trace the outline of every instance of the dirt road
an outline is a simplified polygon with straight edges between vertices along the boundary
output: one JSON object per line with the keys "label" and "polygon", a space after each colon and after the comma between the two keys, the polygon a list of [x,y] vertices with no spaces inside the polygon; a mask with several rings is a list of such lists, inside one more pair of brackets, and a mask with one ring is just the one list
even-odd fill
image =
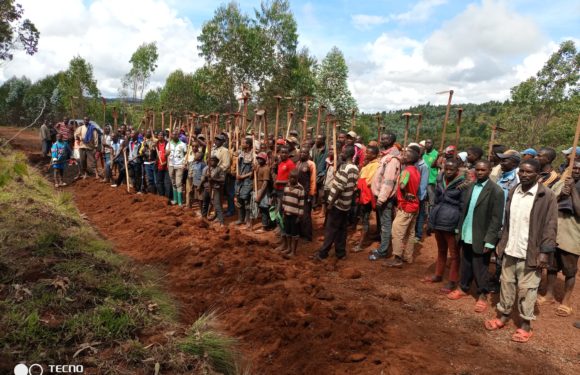
{"label": "dirt road", "polygon": [[[217,232],[192,216],[191,211],[167,206],[164,198],[148,195],[130,195],[122,189],[115,189],[92,180],[76,182],[65,189],[73,194],[78,207],[102,235],[114,243],[117,250],[140,262],[157,265],[164,270],[167,289],[181,304],[180,310],[183,321],[188,323],[210,308],[218,308],[227,331],[241,340],[244,353],[250,359],[256,373],[273,374],[574,374],[580,373],[580,332],[572,327],[573,318],[556,318],[553,305],[537,310],[538,321],[534,323],[535,335],[529,344],[511,343],[510,337],[516,327],[512,324],[498,332],[487,332],[483,326],[484,319],[495,315],[493,307],[483,314],[473,312],[475,298],[452,301],[437,293],[438,287],[422,284],[419,279],[433,271],[436,249],[433,238],[429,238],[416,248],[416,262],[403,269],[387,269],[379,263],[369,263],[366,253],[349,254],[346,261],[316,263],[308,258],[321,243],[316,240],[309,244],[300,243],[298,257],[288,261],[272,251],[276,240],[272,233],[258,235],[248,231],[240,231],[230,224],[229,230]],[[25,132],[14,145],[34,154],[37,141],[36,133]],[[576,292],[573,303],[574,307],[580,306],[580,291]],[[12,133],[12,129],[0,128],[0,138]],[[321,235],[320,222],[315,219],[316,237]],[[557,297],[561,298],[563,283],[559,280]],[[27,145],[34,140],[34,147]]]}

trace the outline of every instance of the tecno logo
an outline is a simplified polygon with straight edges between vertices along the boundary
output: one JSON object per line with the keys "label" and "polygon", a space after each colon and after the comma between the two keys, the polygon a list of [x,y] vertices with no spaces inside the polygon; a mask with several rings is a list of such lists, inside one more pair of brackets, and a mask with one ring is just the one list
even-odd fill
{"label": "tecno logo", "polygon": [[[83,365],[48,365],[48,374],[82,374],[84,371]],[[29,366],[22,364],[17,364],[14,369],[14,375],[43,375],[44,369],[41,365],[37,364],[33,364]]]}

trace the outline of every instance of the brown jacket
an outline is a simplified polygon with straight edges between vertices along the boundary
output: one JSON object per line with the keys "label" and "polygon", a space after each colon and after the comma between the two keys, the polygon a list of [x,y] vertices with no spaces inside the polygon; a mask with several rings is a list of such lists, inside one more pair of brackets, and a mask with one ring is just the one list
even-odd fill
{"label": "brown jacket", "polygon": [[[530,216],[528,244],[526,262],[526,266],[533,268],[537,267],[537,259],[540,253],[546,253],[550,254],[554,252],[556,247],[558,208],[555,194],[548,188],[538,181],[538,190],[534,200]],[[512,197],[518,185],[510,190],[505,207],[505,215],[504,226],[500,241],[497,247],[499,256],[503,256],[503,253],[507,245],[509,236],[510,210]]]}

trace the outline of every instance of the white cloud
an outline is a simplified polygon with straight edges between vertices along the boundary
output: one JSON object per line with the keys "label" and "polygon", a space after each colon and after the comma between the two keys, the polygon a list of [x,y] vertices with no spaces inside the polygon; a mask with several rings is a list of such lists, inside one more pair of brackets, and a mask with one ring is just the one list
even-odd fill
{"label": "white cloud", "polygon": [[19,0],[25,10],[26,17],[30,18],[40,31],[39,52],[32,57],[20,52],[16,53],[14,60],[3,65],[0,71],[0,82],[14,75],[25,75],[34,80],[66,69],[71,58],[79,54],[93,65],[94,73],[103,96],[116,96],[121,77],[130,69],[129,59],[138,46],[145,42],[157,41],[159,56],[158,67],[151,81],[150,88],[161,86],[170,72],[176,69],[192,72],[203,63],[197,52],[197,36],[199,32],[187,18],[182,18],[163,0],[95,0],[87,7],[82,0]]}
{"label": "white cloud", "polygon": [[421,0],[413,6],[411,10],[407,12],[390,16],[393,19],[402,22],[418,22],[423,21],[428,19],[432,12],[433,8],[447,3],[447,0]]}
{"label": "white cloud", "polygon": [[435,92],[451,89],[455,90],[454,103],[481,102],[492,100],[506,100],[509,96],[510,88],[533,75],[540,69],[548,58],[559,47],[556,42],[546,40],[535,23],[511,10],[502,1],[484,0],[480,5],[470,5],[461,13],[450,20],[424,40],[416,40],[397,33],[384,33],[374,41],[364,45],[364,60],[349,61],[350,73],[349,87],[362,110],[373,112],[385,109],[401,108],[422,103],[444,104],[447,100]]}
{"label": "white cloud", "polygon": [[558,43],[550,42],[528,55],[521,56],[521,62],[510,63],[510,59],[496,59],[492,56],[482,55],[475,59],[467,54],[458,58],[453,65],[439,65],[431,63],[425,58],[425,42],[385,33],[371,43],[367,43],[364,48],[366,60],[348,61],[350,72],[349,86],[362,111],[375,112],[390,109],[402,108],[423,103],[446,104],[446,97],[434,93],[450,89],[455,89],[453,103],[482,102],[493,100],[504,100],[508,98],[510,88],[537,72],[543,65],[551,53],[558,49]]}
{"label": "white cloud", "polygon": [[350,16],[353,26],[359,30],[369,30],[374,27],[380,25],[385,24],[391,21],[394,21],[402,23],[421,22],[426,20],[431,16],[433,8],[447,3],[447,0],[421,0],[416,3],[413,6],[408,12],[397,14],[391,14],[387,16],[375,15],[358,14]]}
{"label": "white cloud", "polygon": [[383,24],[389,21],[388,17],[372,15],[359,14],[351,16],[352,22],[354,27],[360,30],[368,30],[375,26]]}
{"label": "white cloud", "polygon": [[443,24],[442,28],[434,32],[427,41],[425,47],[425,57],[430,63],[444,65],[454,65],[460,57],[469,56],[476,58],[483,55],[492,56],[496,58],[504,58],[515,57],[534,52],[544,44],[545,40],[536,23],[530,18],[525,17],[509,9],[504,1],[484,0],[481,5],[471,4],[461,13]]}

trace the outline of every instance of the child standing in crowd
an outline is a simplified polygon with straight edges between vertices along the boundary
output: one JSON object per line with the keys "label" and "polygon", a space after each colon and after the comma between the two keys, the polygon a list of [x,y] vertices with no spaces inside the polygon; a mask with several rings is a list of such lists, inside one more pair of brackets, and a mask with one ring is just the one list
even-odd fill
{"label": "child standing in crowd", "polygon": [[202,217],[207,218],[209,213],[210,203],[215,210],[217,219],[222,227],[224,224],[224,219],[221,204],[221,192],[223,188],[225,180],[225,171],[218,167],[219,159],[216,155],[210,157],[209,166],[204,167],[202,178],[200,184],[200,189],[203,188]]}
{"label": "child standing in crowd", "polygon": [[275,225],[271,220],[269,211],[270,207],[270,194],[271,188],[270,184],[271,180],[270,171],[270,167],[267,162],[268,158],[267,153],[261,152],[256,157],[258,164],[257,173],[257,184],[258,190],[256,193],[256,200],[261,214],[262,222],[262,228],[256,231],[256,233],[262,233],[274,229]]}
{"label": "child standing in crowd", "polygon": [[69,153],[69,148],[68,143],[63,140],[63,136],[59,133],[57,136],[57,141],[52,145],[51,150],[52,161],[51,164],[54,171],[54,175],[55,187],[66,186],[67,184],[63,180],[65,166],[67,161],[66,158]]}
{"label": "child standing in crowd", "polygon": [[298,239],[299,239],[299,221],[304,216],[305,192],[303,186],[298,183],[298,177],[299,171],[293,168],[288,177],[288,183],[285,187],[281,205],[284,221],[284,228],[282,236],[283,240],[282,246],[278,248],[287,259],[296,255]]}
{"label": "child standing in crowd", "polygon": [[203,161],[203,154],[200,152],[196,152],[194,156],[194,160],[189,164],[188,178],[190,186],[193,186],[189,192],[189,202],[199,204],[202,198],[199,192],[201,185],[201,181],[203,176],[203,172],[207,165]]}
{"label": "child standing in crowd", "polygon": [[397,199],[397,210],[392,228],[392,242],[394,259],[386,264],[391,267],[402,267],[403,262],[409,263],[413,263],[413,247],[409,245],[410,239],[414,237],[415,225],[419,209],[419,204],[418,193],[421,176],[415,164],[419,159],[419,155],[414,149],[407,149],[404,153],[401,161],[404,165],[404,169],[401,173],[399,178],[396,195]]}

